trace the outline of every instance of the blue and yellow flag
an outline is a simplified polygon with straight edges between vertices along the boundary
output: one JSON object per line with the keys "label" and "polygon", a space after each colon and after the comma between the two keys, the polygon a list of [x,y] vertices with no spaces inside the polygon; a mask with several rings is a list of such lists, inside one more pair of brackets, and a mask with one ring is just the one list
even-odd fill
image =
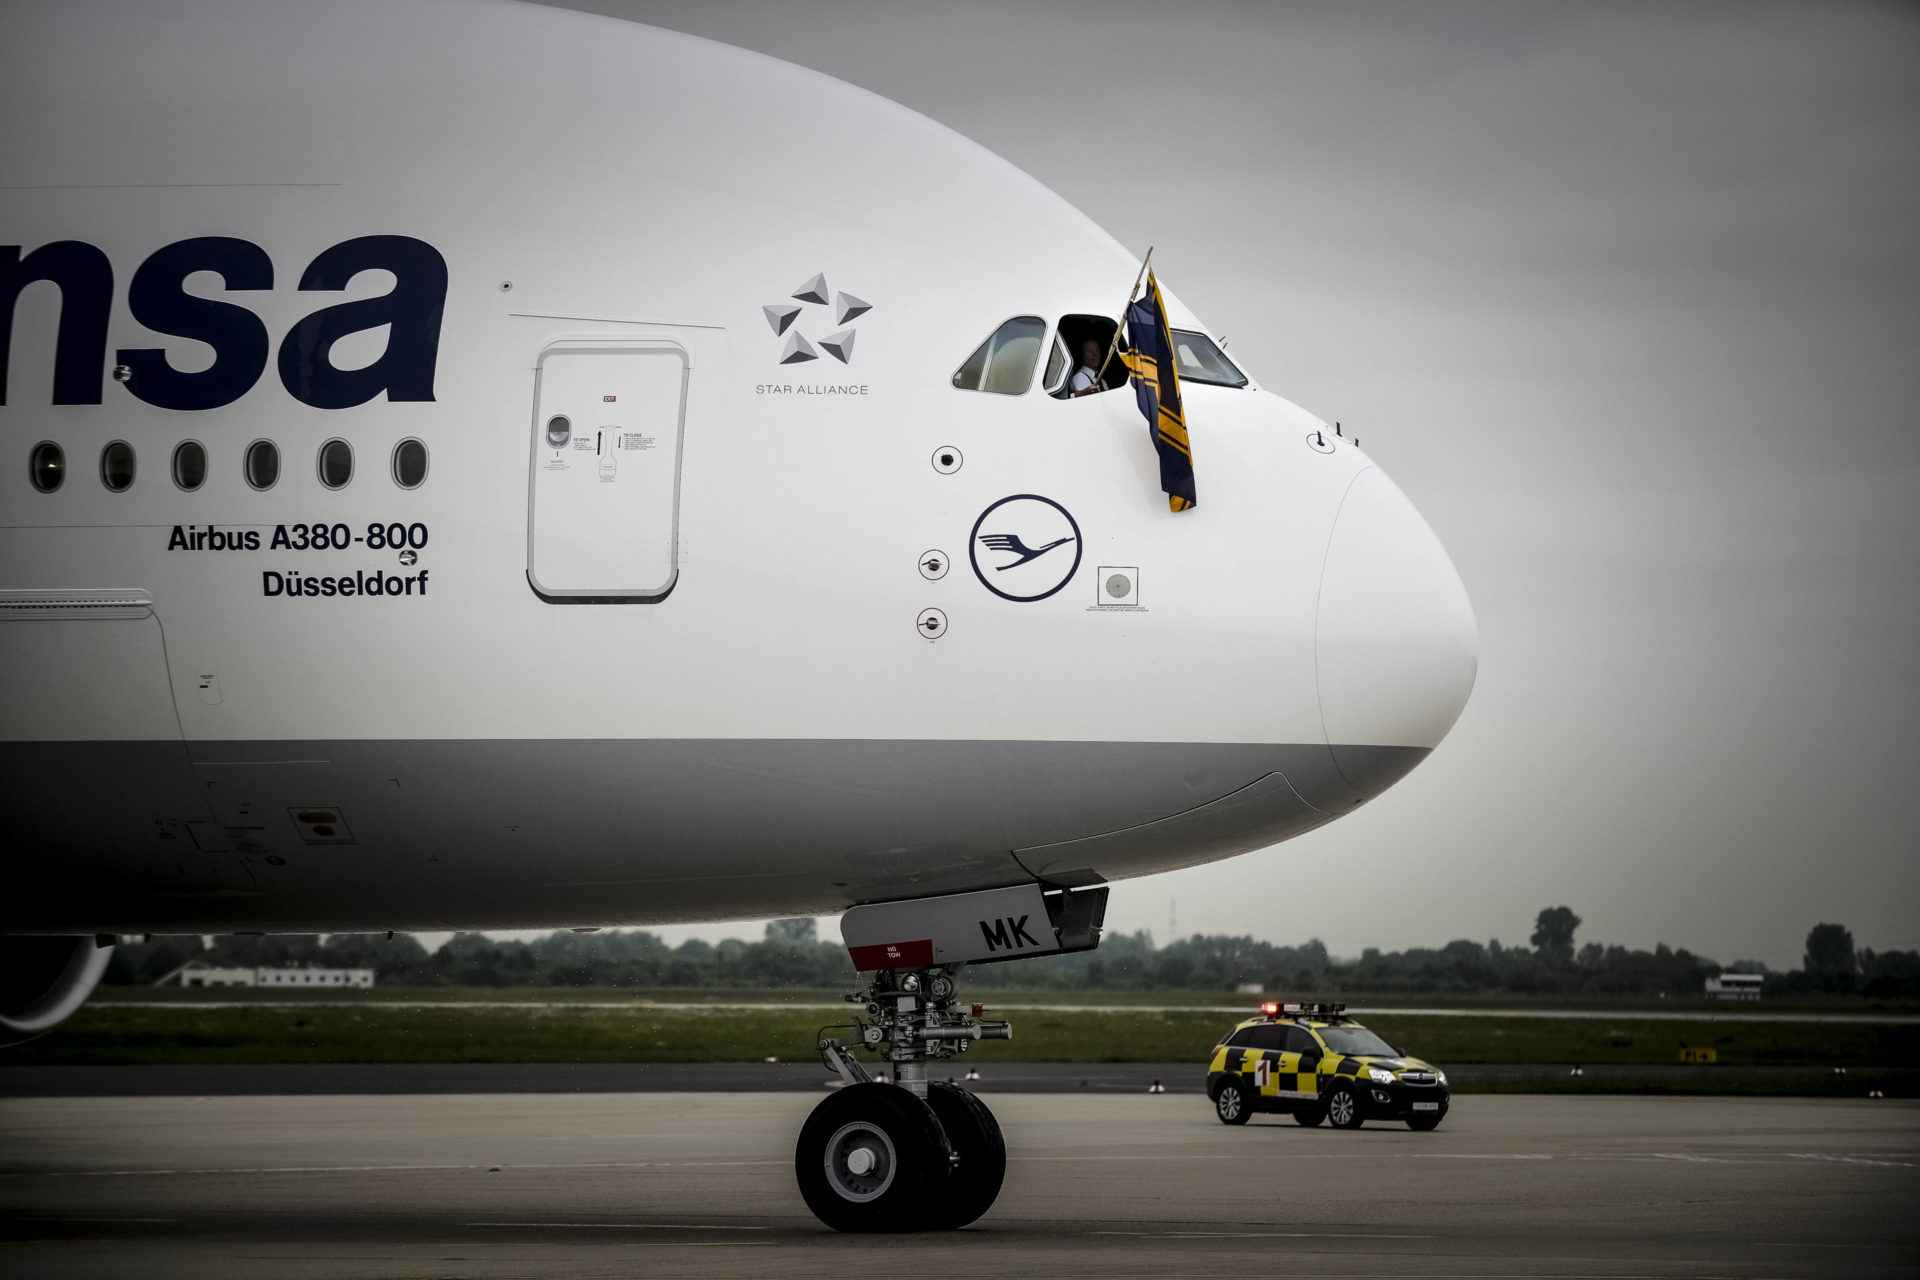
{"label": "blue and yellow flag", "polygon": [[1141,410],[1147,421],[1159,459],[1162,489],[1168,494],[1170,510],[1177,513],[1196,506],[1193,464],[1171,335],[1157,281],[1149,269],[1145,295],[1129,305],[1126,313],[1131,347],[1124,356]]}

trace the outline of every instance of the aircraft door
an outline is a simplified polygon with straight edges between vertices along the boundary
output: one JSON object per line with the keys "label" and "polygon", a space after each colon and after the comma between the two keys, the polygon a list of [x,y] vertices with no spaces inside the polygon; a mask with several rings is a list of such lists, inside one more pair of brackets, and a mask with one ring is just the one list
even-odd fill
{"label": "aircraft door", "polygon": [[549,345],[538,359],[532,436],[527,575],[533,590],[546,602],[656,602],[665,598],[677,580],[678,503],[681,448],[692,361],[688,348],[670,338],[566,340]]}

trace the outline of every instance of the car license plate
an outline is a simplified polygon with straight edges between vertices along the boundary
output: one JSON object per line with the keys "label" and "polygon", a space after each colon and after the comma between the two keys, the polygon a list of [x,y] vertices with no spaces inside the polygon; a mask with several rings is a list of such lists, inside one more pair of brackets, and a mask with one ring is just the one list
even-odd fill
{"label": "car license plate", "polygon": [[1412,1104],[1415,1111],[1437,1111],[1439,1106],[1438,1102],[1416,1102]]}

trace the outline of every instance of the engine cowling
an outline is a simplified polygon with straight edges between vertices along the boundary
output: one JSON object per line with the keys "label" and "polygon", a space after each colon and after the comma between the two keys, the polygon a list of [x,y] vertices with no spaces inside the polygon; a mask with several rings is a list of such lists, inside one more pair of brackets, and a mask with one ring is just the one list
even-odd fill
{"label": "engine cowling", "polygon": [[0,1045],[16,1044],[52,1029],[74,1013],[94,990],[107,968],[114,946],[99,944],[93,935],[79,936],[0,936]]}

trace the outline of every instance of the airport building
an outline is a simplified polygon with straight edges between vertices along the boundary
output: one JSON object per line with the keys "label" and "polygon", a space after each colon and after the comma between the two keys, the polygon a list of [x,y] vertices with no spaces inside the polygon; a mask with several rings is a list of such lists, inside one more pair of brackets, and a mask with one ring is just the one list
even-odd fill
{"label": "airport building", "polygon": [[1728,972],[1705,980],[1705,995],[1710,999],[1757,1001],[1761,999],[1764,976],[1757,974]]}
{"label": "airport building", "polygon": [[306,967],[221,967],[190,961],[154,984],[165,985],[176,980],[182,987],[273,987],[326,988],[371,988],[374,984],[374,971],[370,968],[336,969]]}

